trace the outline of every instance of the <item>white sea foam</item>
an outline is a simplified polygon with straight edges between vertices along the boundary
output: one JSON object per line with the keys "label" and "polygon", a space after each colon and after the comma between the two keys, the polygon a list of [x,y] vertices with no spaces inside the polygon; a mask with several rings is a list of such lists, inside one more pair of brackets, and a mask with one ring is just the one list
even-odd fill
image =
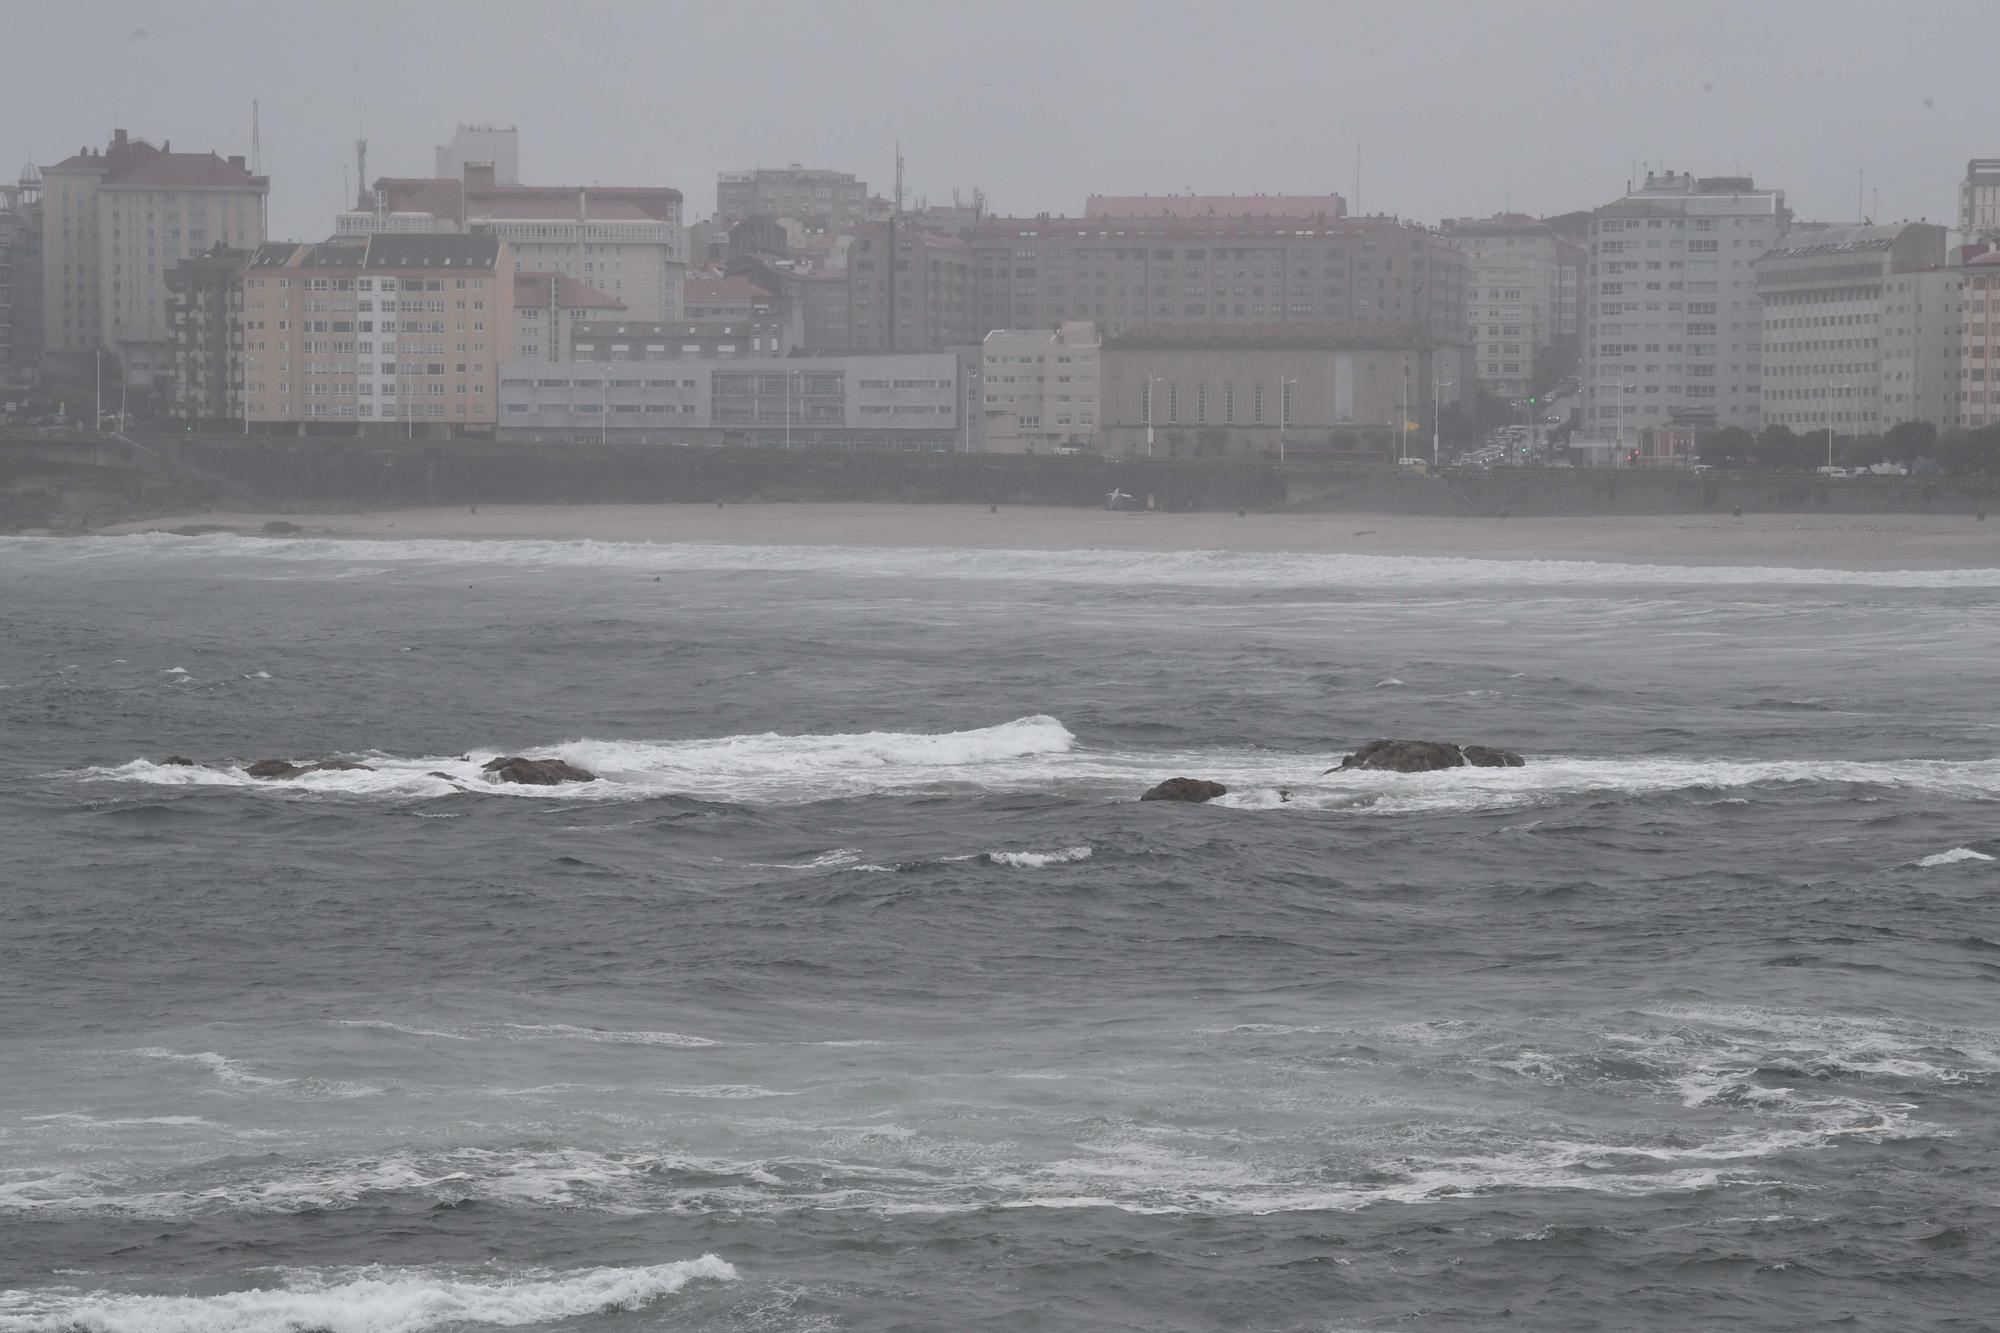
{"label": "white sea foam", "polygon": [[287,1096],[310,1100],[343,1099],[381,1095],[384,1089],[371,1084],[315,1077],[281,1078],[254,1073],[244,1064],[215,1052],[184,1053],[157,1047],[137,1049],[131,1053],[150,1059],[198,1065],[206,1069],[225,1087],[252,1092],[277,1092]]}
{"label": "white sea foam", "polygon": [[130,536],[62,539],[0,538],[0,550],[22,560],[156,563],[163,559],[226,559],[238,567],[253,563],[342,565],[335,575],[373,574],[389,569],[445,564],[536,569],[620,570],[646,574],[705,571],[759,571],[909,579],[930,578],[1121,586],[1312,587],[1461,590],[1489,586],[1724,586],[2000,588],[2000,568],[1861,570],[1711,565],[1669,565],[1563,560],[1208,551],[1046,550],[512,540],[375,540],[316,538],[266,539],[217,534],[193,538],[138,533]]}
{"label": "white sea foam", "polygon": [[507,1028],[531,1037],[626,1045],[666,1046],[688,1048],[712,1047],[720,1044],[711,1039],[668,1031],[619,1031],[590,1028],[566,1024],[506,1024]]}
{"label": "white sea foam", "polygon": [[[764,734],[678,741],[578,740],[535,748],[597,771],[602,781],[546,787],[490,783],[479,770],[493,750],[452,757],[364,756],[374,771],[327,771],[278,782],[250,778],[238,768],[160,765],[144,760],[74,774],[83,781],[236,788],[295,799],[300,793],[414,801],[472,792],[500,797],[583,801],[632,800],[672,795],[781,805],[871,795],[964,790],[1057,793],[1083,799],[1129,799],[1171,773],[1199,774],[1231,788],[1211,805],[1224,809],[1393,815],[1507,810],[1583,798],[1639,798],[1681,792],[1740,794],[1816,783],[1966,801],[2000,801],[2000,759],[1953,760],[1739,759],[1694,756],[1600,757],[1537,755],[1520,768],[1463,768],[1424,774],[1323,771],[1340,756],[1237,748],[1151,750],[1099,748],[1081,742],[1058,719],[1039,714],[991,727],[942,733]],[[853,848],[834,848],[801,862],[774,863],[766,868],[823,869],[852,865]]]}
{"label": "white sea foam", "polygon": [[67,1287],[12,1291],[0,1296],[0,1333],[296,1333],[304,1328],[332,1333],[418,1333],[437,1328],[538,1325],[593,1315],[641,1310],[683,1290],[690,1282],[735,1280],[735,1268],[711,1253],[694,1259],[643,1267],[590,1269],[497,1276],[455,1274],[432,1269],[380,1267],[329,1271],[298,1270],[285,1273],[283,1286],[204,1296],[144,1295],[80,1291]]}
{"label": "white sea foam", "polygon": [[1986,862],[1995,860],[1993,856],[1969,848],[1959,847],[1947,851],[1926,856],[1917,861],[1918,867],[1931,868],[1965,862]]}
{"label": "white sea foam", "polygon": [[1094,850],[1086,845],[1077,845],[1049,852],[1018,852],[996,851],[986,853],[986,857],[992,864],[1017,868],[1042,868],[1085,860],[1092,856]]}

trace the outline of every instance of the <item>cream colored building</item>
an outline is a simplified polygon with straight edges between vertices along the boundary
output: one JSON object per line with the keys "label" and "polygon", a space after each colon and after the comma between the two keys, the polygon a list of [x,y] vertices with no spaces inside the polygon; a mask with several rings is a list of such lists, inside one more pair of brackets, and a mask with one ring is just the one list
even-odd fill
{"label": "cream colored building", "polygon": [[679,319],[687,264],[687,244],[680,192],[667,187],[531,186],[498,183],[490,165],[472,163],[460,178],[382,178],[355,208],[337,216],[336,239],[380,234],[460,234],[483,231],[506,241],[521,271],[554,273],[588,285],[623,305],[630,318],[651,321]]}
{"label": "cream colored building", "polygon": [[1537,355],[1564,333],[1565,303],[1576,298],[1565,279],[1572,271],[1568,252],[1575,248],[1540,220],[1521,214],[1502,214],[1486,219],[1463,219],[1446,224],[1443,234],[1466,255],[1466,294],[1468,338],[1474,353],[1474,373],[1481,387],[1504,401],[1526,398],[1535,375]]}
{"label": "cream colored building", "polygon": [[170,141],[157,148],[118,129],[106,150],[86,150],[43,169],[43,353],[59,369],[83,375],[100,349],[121,358],[129,384],[165,382],[173,373],[173,346],[166,275],[182,259],[202,254],[219,241],[235,248],[252,248],[265,240],[267,178],[250,174],[241,156],[172,152]]}
{"label": "cream colored building", "polygon": [[491,236],[377,236],[315,244],[283,243],[262,245],[244,271],[242,313],[246,430],[445,438],[492,434],[497,418],[497,365],[514,353],[514,262],[505,242]]}
{"label": "cream colored building", "polygon": [[1032,453],[1069,449],[1095,450],[1100,408],[1101,341],[1092,321],[1071,321],[1054,330],[995,330],[984,338],[981,374],[985,450],[989,452]]}

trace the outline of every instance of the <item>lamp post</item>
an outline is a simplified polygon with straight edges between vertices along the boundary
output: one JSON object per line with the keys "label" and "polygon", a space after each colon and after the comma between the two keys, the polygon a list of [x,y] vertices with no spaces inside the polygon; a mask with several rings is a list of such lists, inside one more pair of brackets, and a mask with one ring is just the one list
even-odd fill
{"label": "lamp post", "polygon": [[[1836,414],[1835,410],[1830,407],[1828,414],[1827,439],[1827,466],[1830,470],[1834,465],[1834,419]],[[1844,398],[1852,388],[1851,383],[1838,386],[1840,395]]]}
{"label": "lamp post", "polygon": [[792,398],[795,370],[786,368],[785,399],[786,420],[785,425],[785,449],[790,450],[792,446]]}
{"label": "lamp post", "polygon": [[1432,469],[1434,473],[1439,468],[1441,455],[1441,399],[1442,389],[1446,387],[1455,387],[1455,382],[1442,379],[1442,369],[1433,352],[1433,378],[1434,384],[1433,407],[1433,452]]}
{"label": "lamp post", "polygon": [[1151,458],[1153,454],[1155,423],[1157,412],[1153,386],[1164,383],[1163,377],[1155,376],[1148,376],[1145,403],[1147,456]]}
{"label": "lamp post", "polygon": [[1288,409],[1288,401],[1286,395],[1287,387],[1297,385],[1299,381],[1295,378],[1288,378],[1280,376],[1278,383],[1278,409],[1280,418],[1279,449],[1279,460],[1282,465],[1285,461],[1285,431],[1290,423],[1291,414]]}

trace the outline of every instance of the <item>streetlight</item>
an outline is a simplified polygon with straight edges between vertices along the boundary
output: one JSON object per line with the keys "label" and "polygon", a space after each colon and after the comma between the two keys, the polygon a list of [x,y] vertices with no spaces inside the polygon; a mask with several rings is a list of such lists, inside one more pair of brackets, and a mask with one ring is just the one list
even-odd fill
{"label": "streetlight", "polygon": [[[1828,412],[1827,441],[1827,466],[1830,470],[1834,465],[1834,424],[1835,411],[1830,408]],[[1838,386],[1841,396],[1845,397],[1852,387],[1851,383]]]}
{"label": "streetlight", "polygon": [[1295,378],[1287,378],[1280,376],[1279,381],[1278,407],[1280,418],[1279,451],[1279,460],[1282,465],[1285,460],[1285,429],[1290,423],[1290,414],[1286,391],[1287,386],[1296,386],[1299,381]]}
{"label": "streetlight", "polygon": [[1442,367],[1433,352],[1433,361],[1434,401],[1433,406],[1433,452],[1432,471],[1437,471],[1440,464],[1441,419],[1441,395],[1443,387],[1455,387],[1455,382],[1442,379]]}
{"label": "streetlight", "polygon": [[1147,455],[1150,459],[1153,455],[1154,435],[1154,426],[1156,415],[1155,399],[1152,386],[1164,383],[1163,377],[1155,376],[1148,376],[1145,404]]}

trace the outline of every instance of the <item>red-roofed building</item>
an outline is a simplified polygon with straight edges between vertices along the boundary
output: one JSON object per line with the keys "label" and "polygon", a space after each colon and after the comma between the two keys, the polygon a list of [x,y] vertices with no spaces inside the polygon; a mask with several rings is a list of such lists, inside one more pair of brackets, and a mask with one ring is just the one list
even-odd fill
{"label": "red-roofed building", "polygon": [[633,319],[678,319],[687,258],[680,191],[667,187],[587,186],[540,186],[498,183],[492,165],[467,162],[462,179],[381,177],[335,225],[339,237],[386,233],[441,233],[488,232],[506,240],[524,271],[557,273],[597,289],[622,305]]}
{"label": "red-roofed building", "polygon": [[515,357],[564,362],[573,359],[576,328],[586,321],[622,319],[626,309],[623,303],[591,286],[559,274],[540,272],[518,272],[514,282],[516,344]]}
{"label": "red-roofed building", "polygon": [[175,152],[168,141],[156,147],[119,129],[104,150],[87,149],[42,170],[45,231],[43,275],[44,351],[56,370],[83,376],[100,349],[116,354],[129,383],[139,385],[167,379],[173,371],[173,340],[165,275],[182,259],[204,253],[219,241],[238,249],[255,247],[265,239],[268,178],[251,174],[241,156]]}
{"label": "red-roofed building", "polygon": [[773,293],[745,276],[690,277],[684,283],[683,305],[684,317],[690,319],[729,319],[746,320],[759,309],[769,309],[774,299]]}

